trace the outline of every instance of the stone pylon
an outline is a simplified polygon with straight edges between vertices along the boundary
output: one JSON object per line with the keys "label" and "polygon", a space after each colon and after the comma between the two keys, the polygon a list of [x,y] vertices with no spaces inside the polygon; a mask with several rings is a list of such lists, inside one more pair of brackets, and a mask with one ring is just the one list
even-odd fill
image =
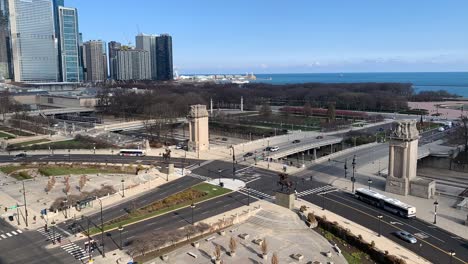
{"label": "stone pylon", "polygon": [[393,129],[389,143],[389,155],[388,174],[386,184],[386,191],[389,192],[401,195],[407,195],[410,189],[409,185],[411,180],[416,179],[416,174],[418,155],[418,147],[419,133],[416,127],[416,120],[401,120],[403,121],[398,121],[393,124]]}
{"label": "stone pylon", "polygon": [[187,118],[189,122],[189,141],[188,145],[189,151],[196,151],[194,152],[209,150],[209,130],[208,117],[209,115],[205,105],[191,105],[189,114]]}

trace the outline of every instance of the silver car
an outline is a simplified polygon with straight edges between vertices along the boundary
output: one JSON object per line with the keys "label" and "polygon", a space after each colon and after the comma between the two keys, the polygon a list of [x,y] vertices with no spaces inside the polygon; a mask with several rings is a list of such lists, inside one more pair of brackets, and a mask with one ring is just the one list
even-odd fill
{"label": "silver car", "polygon": [[413,244],[417,243],[417,239],[411,234],[405,231],[399,231],[395,232],[395,235],[401,239],[412,244]]}

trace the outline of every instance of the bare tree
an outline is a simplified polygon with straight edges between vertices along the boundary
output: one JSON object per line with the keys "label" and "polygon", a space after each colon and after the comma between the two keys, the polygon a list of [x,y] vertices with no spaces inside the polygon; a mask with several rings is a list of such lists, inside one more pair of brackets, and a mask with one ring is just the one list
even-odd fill
{"label": "bare tree", "polygon": [[279,264],[279,259],[276,252],[274,252],[271,260],[271,264]]}
{"label": "bare tree", "polygon": [[267,255],[268,253],[268,244],[266,238],[264,238],[262,243],[261,246],[261,251],[263,255]]}
{"label": "bare tree", "polygon": [[80,178],[79,183],[79,189],[81,193],[83,189],[87,182],[87,177],[86,175],[82,175]]}
{"label": "bare tree", "polygon": [[304,106],[304,115],[307,117],[311,116],[313,113],[311,105],[308,101]]}
{"label": "bare tree", "polygon": [[236,251],[237,249],[237,242],[235,238],[233,237],[230,238],[229,246],[230,252],[232,256]]}
{"label": "bare tree", "polygon": [[221,249],[220,245],[216,245],[215,250],[213,253],[215,260],[220,261],[221,259]]}
{"label": "bare tree", "polygon": [[259,113],[261,116],[266,117],[271,117],[272,113],[272,111],[270,105],[266,102],[264,102],[261,107]]}
{"label": "bare tree", "polygon": [[467,154],[468,152],[468,117],[466,116],[462,116],[461,118],[462,126],[463,137],[465,148],[464,150]]}

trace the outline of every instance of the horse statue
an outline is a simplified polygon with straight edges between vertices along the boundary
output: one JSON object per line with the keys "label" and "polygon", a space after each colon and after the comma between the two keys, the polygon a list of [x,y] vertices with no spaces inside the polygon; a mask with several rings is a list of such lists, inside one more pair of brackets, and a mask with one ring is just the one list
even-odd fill
{"label": "horse statue", "polygon": [[292,189],[292,182],[288,180],[289,175],[285,173],[281,173],[278,175],[280,179],[277,183],[278,186],[281,186],[281,191],[285,190],[287,191],[291,191]]}
{"label": "horse statue", "polygon": [[169,161],[171,157],[171,150],[167,148],[163,154],[162,157],[163,155],[163,160],[165,161]]}

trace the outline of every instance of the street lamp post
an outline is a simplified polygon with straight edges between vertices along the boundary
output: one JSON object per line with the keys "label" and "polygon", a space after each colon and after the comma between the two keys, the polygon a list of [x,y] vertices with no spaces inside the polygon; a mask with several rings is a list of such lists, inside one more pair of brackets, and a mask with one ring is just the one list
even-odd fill
{"label": "street lamp post", "polygon": [[379,223],[379,231],[378,235],[380,238],[381,234],[381,223],[383,216],[384,215],[378,215]]}
{"label": "street lamp post", "polygon": [[52,221],[51,224],[52,234],[53,232],[52,240],[52,242],[55,246],[55,228],[54,228],[56,223],[54,222],[56,221]]}
{"label": "street lamp post", "polygon": [[434,222],[432,223],[437,224],[437,212],[438,204],[439,204],[437,200],[433,203],[435,208],[434,213]]}
{"label": "street lamp post", "polygon": [[119,229],[120,239],[120,250],[123,250],[122,236],[123,226],[119,226],[118,231]]}
{"label": "street lamp post", "polygon": [[105,258],[105,250],[104,233],[103,215],[103,211],[102,202],[100,199],[101,198],[96,197],[100,204],[100,209],[101,227],[101,234],[102,252],[102,257]]}
{"label": "street lamp post", "polygon": [[233,181],[235,178],[235,160],[236,162],[235,155],[235,150],[233,145],[231,145],[232,151],[232,169],[233,171],[232,170]]}
{"label": "street lamp post", "polygon": [[368,184],[369,190],[371,190],[371,186],[372,182],[373,182],[371,178],[368,179]]}
{"label": "street lamp post", "polygon": [[352,165],[353,171],[351,180],[352,182],[352,191],[354,194],[355,188],[355,183],[356,179],[355,178],[355,171],[356,161],[356,157],[355,154],[353,158]]}
{"label": "street lamp post", "polygon": [[71,162],[71,158],[70,154],[71,150],[69,148],[68,150],[68,156],[69,162]]}
{"label": "street lamp post", "polygon": [[124,186],[125,181],[123,178],[121,181],[122,194],[122,198],[126,197],[125,196],[125,184]]}
{"label": "street lamp post", "polygon": [[191,224],[194,225],[194,211],[195,205],[193,202],[190,207],[191,207],[192,211],[191,209],[192,213],[191,218],[192,216]]}
{"label": "street lamp post", "polygon": [[250,187],[245,187],[247,188],[248,200],[248,206],[250,206]]}
{"label": "street lamp post", "polygon": [[218,169],[219,186],[220,185],[221,187],[221,174],[222,170],[220,169]]}
{"label": "street lamp post", "polygon": [[344,168],[345,174],[344,175],[346,180],[347,176],[347,168],[348,170],[347,163],[347,159],[345,159]]}

